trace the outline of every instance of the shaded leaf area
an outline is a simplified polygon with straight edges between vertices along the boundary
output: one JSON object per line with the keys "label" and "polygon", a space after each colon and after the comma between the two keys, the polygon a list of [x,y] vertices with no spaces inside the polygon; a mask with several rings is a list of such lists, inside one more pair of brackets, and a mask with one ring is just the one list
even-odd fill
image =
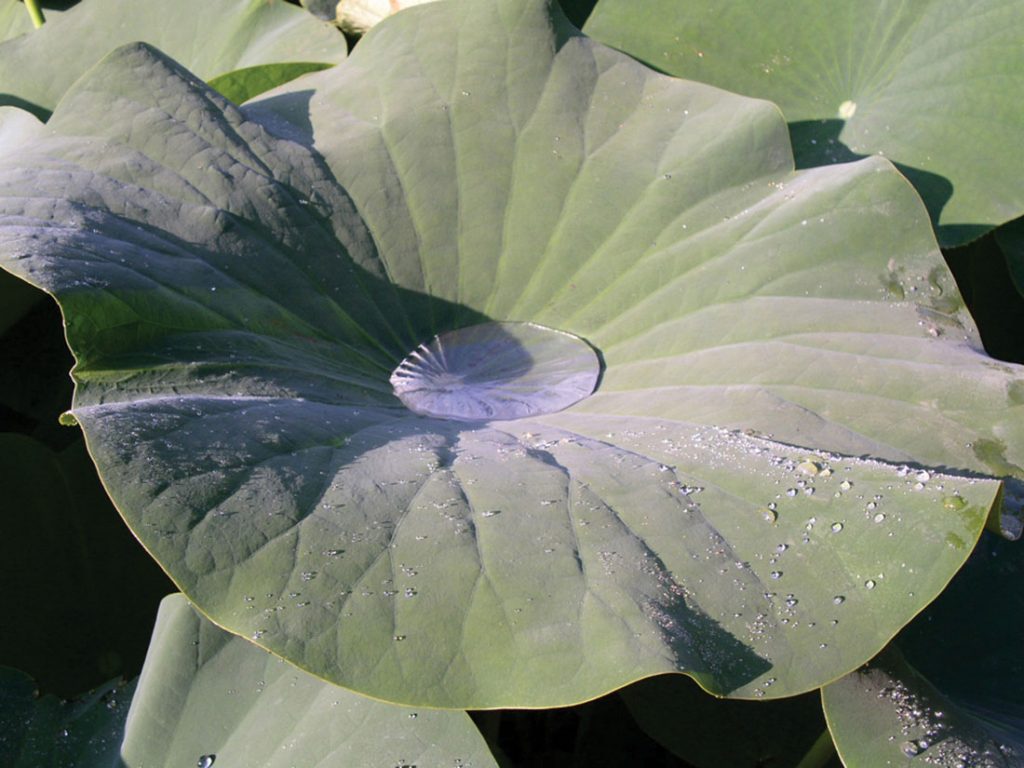
{"label": "shaded leaf area", "polygon": [[81,766],[85,768],[118,768],[123,765],[119,753],[124,726],[133,694],[136,688],[136,680],[129,683],[113,680],[74,700],[64,701],[53,695],[39,696],[32,679],[22,672],[0,666],[0,763],[9,768],[36,768],[40,766]]}
{"label": "shaded leaf area", "polygon": [[546,766],[604,766],[641,765],[656,768],[692,768],[692,764],[678,757],[650,738],[637,726],[619,695],[615,693],[573,707],[542,710],[513,710],[477,711],[469,713],[482,732],[502,768],[542,768]]}
{"label": "shaded leaf area", "polygon": [[348,46],[337,31],[294,6],[279,0],[219,0],[216,4],[199,0],[184,0],[171,4],[157,0],[89,0],[58,16],[52,16],[41,29],[0,44],[0,104],[21,107],[45,120],[72,83],[106,54],[120,45],[136,41],[150,42],[185,62],[197,76],[207,80],[239,69],[274,63],[311,62],[335,63],[345,58]]}
{"label": "shaded leaf area", "polygon": [[70,697],[118,674],[135,674],[140,669],[158,600],[173,587],[136,542],[104,492],[78,430],[58,426],[57,416],[71,405],[71,381],[67,373],[72,360],[65,346],[57,307],[46,298],[0,336],[0,424],[0,478],[5,500],[0,522],[0,581],[4,586],[6,618],[18,631],[0,632],[0,660],[30,672],[44,690]]}
{"label": "shaded leaf area", "polygon": [[[698,768],[718,768],[722,766],[795,766],[810,752],[826,728],[819,696],[813,692],[799,697],[768,702],[748,702],[717,699],[708,695],[685,677],[674,675],[657,677],[637,682],[620,692],[632,716],[653,739]],[[825,757],[816,765],[838,768],[840,762],[834,756],[831,762]]]}
{"label": "shaded leaf area", "polygon": [[1019,239],[1020,225],[1015,222],[1004,226],[961,248],[947,249],[944,254],[970,310],[978,325],[986,351],[994,357],[1013,362],[1024,362],[1024,336],[1019,332],[1024,325],[1024,297],[1017,286],[1017,272],[1021,271],[1022,255]]}
{"label": "shaded leaf area", "polygon": [[995,234],[995,239],[1003,255],[1014,285],[1020,295],[1024,296],[1024,218],[1020,218],[1001,227]]}
{"label": "shaded leaf area", "polygon": [[[985,358],[915,195],[884,160],[793,173],[784,124],[771,107],[661,76],[575,33],[548,5],[494,2],[413,8],[374,28],[345,66],[314,74],[239,111],[150,47],[122,48],[73,88],[48,124],[54,135],[18,152],[2,174],[4,266],[59,297],[77,360],[75,410],[108,488],[139,538],[196,603],[218,622],[319,675],[384,699],[456,707],[546,706],[582,701],[654,673],[685,670],[708,689],[741,697],[780,697],[812,689],[863,664],[940,591],[974,546],[1004,476],[1017,474],[1018,369]],[[531,321],[575,334],[599,349],[607,366],[598,393],[559,414],[518,421],[465,423],[417,417],[399,405],[387,380],[398,361],[433,334],[489,319]],[[507,61],[527,62],[508,78]]]}
{"label": "shaded leaf area", "polygon": [[960,707],[982,718],[999,731],[1011,734],[1018,744],[1024,743],[1024,714],[1020,694],[1024,687],[1024,663],[1020,651],[1020,638],[1024,637],[1024,546],[985,536],[975,553],[941,597],[900,635],[899,644],[908,661]]}
{"label": "shaded leaf area", "polygon": [[847,764],[885,765],[1008,766],[1024,766],[1024,712],[1019,695],[1024,686],[1024,664],[1020,652],[1020,638],[1024,636],[1024,546],[986,536],[944,593],[901,633],[896,644],[867,667],[826,688],[824,698],[828,719]]}
{"label": "shaded leaf area", "polygon": [[240,104],[260,94],[310,72],[319,71],[328,68],[330,64],[310,62],[295,62],[291,63],[259,65],[240,69],[212,78],[209,82],[210,86],[235,104]]}
{"label": "shaded leaf area", "polygon": [[1024,212],[1024,197],[1017,181],[1022,172],[1016,127],[1024,117],[1024,104],[1009,95],[1019,91],[1024,64],[1021,6],[1016,0],[922,2],[895,7],[890,3],[799,2],[677,3],[667,0],[637,5],[626,0],[600,0],[586,23],[586,32],[669,73],[776,102],[793,125],[796,157],[811,156],[814,163],[845,162],[851,155],[882,154],[904,167],[928,206],[940,241],[945,246],[960,245]]}
{"label": "shaded leaf area", "polygon": [[198,615],[181,595],[171,595],[162,603],[150,649],[127,722],[122,754],[127,767],[194,765],[203,755],[214,755],[217,763],[258,767],[279,765],[281,760],[298,765],[340,765],[497,766],[481,736],[465,712],[417,710],[381,703],[347,692],[299,671],[242,639],[228,634]]}
{"label": "shaded leaf area", "polygon": [[981,768],[1018,768],[1024,764],[1024,731],[1019,720],[1009,728],[1005,726],[1006,712],[977,713],[946,697],[904,660],[898,650],[890,649],[862,669],[822,689],[826,715],[838,750],[846,765],[895,766],[933,765],[954,768],[969,766]]}

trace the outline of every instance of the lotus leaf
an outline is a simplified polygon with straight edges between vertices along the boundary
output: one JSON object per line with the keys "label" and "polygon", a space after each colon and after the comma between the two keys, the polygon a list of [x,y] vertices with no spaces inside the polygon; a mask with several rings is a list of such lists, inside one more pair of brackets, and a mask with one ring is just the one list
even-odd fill
{"label": "lotus leaf", "polygon": [[1020,0],[927,0],[912,3],[872,2],[756,0],[733,2],[654,0],[639,5],[628,0],[600,0],[586,23],[586,32],[667,72],[776,102],[789,120],[799,165],[843,162],[858,155],[883,154],[897,163],[925,198],[943,246],[960,245],[1024,212],[1019,126],[1024,122],[1024,101],[1006,96],[1020,92],[1024,79],[1024,16]]}
{"label": "lotus leaf", "polygon": [[[774,106],[665,76],[577,33],[549,2],[475,1],[410,8],[373,28],[345,64],[282,87],[238,110],[148,45],[130,45],[112,54],[70,89],[47,126],[53,133],[24,146],[0,170],[0,264],[58,297],[76,362],[73,418],[81,424],[105,485],[136,535],[199,608],[217,622],[320,676],[385,700],[442,707],[538,707],[577,702],[659,672],[685,672],[715,694],[753,698],[786,696],[816,688],[861,666],[944,587],[972,549],[1004,483],[1020,479],[1022,369],[986,357],[912,188],[885,159],[794,172],[786,126]],[[563,410],[503,421],[420,416],[402,406],[389,381],[402,359],[435,336],[486,323],[514,369],[529,374],[530,349],[504,323],[530,323],[575,337],[593,349],[602,367],[595,393]],[[445,371],[462,403],[481,386],[456,367]]]}
{"label": "lotus leaf", "polygon": [[72,83],[107,53],[122,44],[140,40],[152,43],[189,66],[194,73],[205,80],[226,75],[238,69],[269,65],[318,62],[332,65],[345,57],[348,46],[336,30],[282,0],[177,0],[171,4],[160,0],[88,0],[60,15],[51,17],[43,28],[0,44],[0,104],[16,105],[46,117]]}

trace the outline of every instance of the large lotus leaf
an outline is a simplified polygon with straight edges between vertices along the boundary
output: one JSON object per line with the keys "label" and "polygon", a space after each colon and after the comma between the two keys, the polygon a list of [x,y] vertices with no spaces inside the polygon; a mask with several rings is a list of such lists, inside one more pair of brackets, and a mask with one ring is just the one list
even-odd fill
{"label": "large lotus leaf", "polygon": [[[374,28],[347,63],[257,103],[246,117],[147,46],[123,48],[77,84],[47,125],[54,134],[18,152],[2,175],[4,266],[58,296],[77,361],[75,409],[108,489],[140,540],[206,614],[312,672],[381,698],[454,707],[543,706],[578,701],[658,672],[686,671],[709,690],[740,697],[783,696],[814,688],[860,666],[942,589],[972,548],[1000,487],[991,476],[1019,475],[1020,370],[985,357],[911,188],[884,159],[794,173],[784,125],[773,106],[665,77],[575,33],[547,4],[494,1],[412,8]],[[392,368],[431,335],[488,320],[533,322],[585,338],[605,361],[598,392],[560,413],[504,422],[419,417],[402,407],[388,384]],[[529,359],[509,330],[505,358]]]}
{"label": "large lotus leaf", "polygon": [[180,0],[170,3],[159,0],[89,0],[50,20],[42,29],[0,44],[0,104],[14,104],[46,117],[72,83],[113,48],[138,40],[156,45],[185,64],[204,81],[252,66],[301,62],[335,63],[346,57],[347,45],[338,31],[283,0]]}
{"label": "large lotus leaf", "polygon": [[410,709],[374,701],[325,683],[268,654],[247,641],[224,632],[200,616],[181,595],[171,595],[162,602],[149,652],[127,720],[122,755],[127,768],[203,765],[203,757],[214,758],[206,764],[268,768],[287,765],[460,766],[497,767],[483,739],[466,713]]}
{"label": "large lotus leaf", "polygon": [[1024,103],[1013,96],[1024,88],[1024,5],[1018,0],[930,0],[908,3],[879,0],[851,3],[840,0],[713,2],[599,0],[585,27],[586,32],[667,72],[777,102],[790,122],[798,164],[844,162],[852,155],[883,154],[900,165],[925,199],[943,245],[957,245],[1024,213],[1019,127],[1024,121]]}
{"label": "large lotus leaf", "polygon": [[80,768],[122,768],[119,751],[129,704],[137,682],[124,683],[113,680],[74,700],[64,701],[52,695],[39,696],[31,678],[22,672],[0,666],[0,763],[7,768],[38,768],[42,766],[76,766]]}
{"label": "large lotus leaf", "polygon": [[[952,768],[1021,768],[1024,764],[1024,730],[1019,711],[1014,716],[1004,711],[978,712],[945,696],[907,662],[896,649],[890,649],[867,666],[824,688],[822,695],[827,719],[839,753],[847,766],[913,766],[923,764]],[[1011,704],[1019,709],[1020,703],[1017,697]],[[1009,719],[1017,721],[1007,726]]]}

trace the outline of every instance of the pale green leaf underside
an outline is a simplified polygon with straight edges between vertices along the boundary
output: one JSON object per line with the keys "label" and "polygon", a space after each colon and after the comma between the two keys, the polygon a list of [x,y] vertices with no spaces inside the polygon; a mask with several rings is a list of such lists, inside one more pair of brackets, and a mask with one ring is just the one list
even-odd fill
{"label": "pale green leaf underside", "polygon": [[299,62],[337,63],[346,57],[347,45],[336,29],[319,21],[301,9],[280,0],[177,0],[171,4],[160,0],[88,0],[59,15],[52,15],[42,29],[0,44],[0,104],[16,104],[42,114],[52,111],[64,92],[80,76],[115,47],[137,41],[149,42],[184,64],[196,75],[205,80],[257,65]]}
{"label": "pale green leaf underside", "polygon": [[957,245],[1024,213],[1019,127],[1024,121],[1024,103],[1018,96],[1024,84],[1024,8],[1018,0],[924,0],[907,4],[884,0],[850,3],[839,0],[715,2],[600,0],[586,23],[587,33],[676,76],[685,77],[777,103],[795,128],[794,135],[808,141],[796,151],[814,163],[842,161],[851,152],[862,155],[881,153],[903,166],[927,202],[943,245]]}
{"label": "pale green leaf underside", "polygon": [[[793,173],[784,125],[773,107],[661,76],[570,31],[540,3],[472,3],[410,9],[373,30],[348,63],[253,103],[244,116],[149,48],[125,48],[76,86],[51,121],[55,137],[21,153],[1,175],[3,266],[59,296],[78,363],[75,410],[107,486],[137,535],[188,595],[212,618],[319,675],[387,700],[452,707],[547,706],[578,701],[657,672],[688,671],[710,690],[741,697],[782,696],[819,686],[863,664],[943,587],[974,545],[1003,475],[1019,475],[1020,370],[985,358],[912,190],[884,160]],[[414,417],[392,396],[387,377],[404,355],[436,333],[487,319],[530,321],[579,335],[601,351],[606,367],[598,393],[558,415],[477,425]]]}
{"label": "pale green leaf underside", "polygon": [[215,755],[217,764],[263,768],[281,765],[344,765],[497,766],[483,739],[466,713],[408,709],[368,699],[328,684],[298,670],[244,640],[224,632],[200,616],[180,594],[163,600],[148,655],[126,724],[122,755],[127,768],[193,766],[203,755]]}
{"label": "pale green leaf underside", "polygon": [[[923,764],[952,768],[967,766],[974,768],[1021,768],[1024,764],[1024,732],[1018,722],[1014,728],[987,721],[986,716],[975,714],[945,696],[904,660],[898,650],[890,649],[865,667],[824,688],[822,698],[826,717],[838,751],[846,766],[915,766]],[[995,717],[1012,719],[1012,715],[996,712]]]}

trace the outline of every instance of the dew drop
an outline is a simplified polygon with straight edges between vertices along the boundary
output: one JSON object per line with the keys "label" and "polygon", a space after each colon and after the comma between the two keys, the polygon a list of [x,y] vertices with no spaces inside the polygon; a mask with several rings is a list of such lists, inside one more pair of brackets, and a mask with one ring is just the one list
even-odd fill
{"label": "dew drop", "polygon": [[767,522],[771,523],[775,523],[778,517],[777,512],[773,510],[768,508],[761,509],[761,517]]}
{"label": "dew drop", "polygon": [[207,754],[199,757],[197,761],[197,768],[211,768],[216,760],[216,754]]}
{"label": "dew drop", "polygon": [[845,596],[841,595],[834,596],[832,601],[835,605],[839,605],[845,602]]}
{"label": "dew drop", "polygon": [[783,574],[781,571],[776,570],[769,573],[770,577],[775,580],[781,579],[781,578]]}
{"label": "dew drop", "polygon": [[486,510],[480,514],[484,517],[493,517],[499,515],[502,511],[497,509],[493,509],[491,510]]}
{"label": "dew drop", "polygon": [[875,580],[869,579],[864,582],[864,587],[869,590],[875,589],[876,584]]}
{"label": "dew drop", "polygon": [[844,527],[844,523],[836,521],[831,526],[831,530],[834,534],[842,531]]}
{"label": "dew drop", "polygon": [[915,740],[909,740],[901,744],[900,748],[904,755],[911,757],[915,757],[924,751],[920,744]]}
{"label": "dew drop", "polygon": [[797,465],[796,470],[801,473],[806,475],[813,476],[817,475],[821,470],[821,466],[815,462],[807,460]]}
{"label": "dew drop", "polygon": [[943,507],[948,510],[957,511],[966,507],[967,503],[961,496],[954,495],[943,498]]}
{"label": "dew drop", "polygon": [[844,100],[839,106],[837,112],[838,117],[843,120],[848,120],[853,117],[857,109],[857,103],[851,100]]}
{"label": "dew drop", "polygon": [[849,480],[843,480],[840,484],[839,488],[845,491],[851,489],[853,485]]}
{"label": "dew drop", "polygon": [[874,523],[881,523],[886,519],[886,515],[883,513],[878,513],[874,515],[873,520]]}

